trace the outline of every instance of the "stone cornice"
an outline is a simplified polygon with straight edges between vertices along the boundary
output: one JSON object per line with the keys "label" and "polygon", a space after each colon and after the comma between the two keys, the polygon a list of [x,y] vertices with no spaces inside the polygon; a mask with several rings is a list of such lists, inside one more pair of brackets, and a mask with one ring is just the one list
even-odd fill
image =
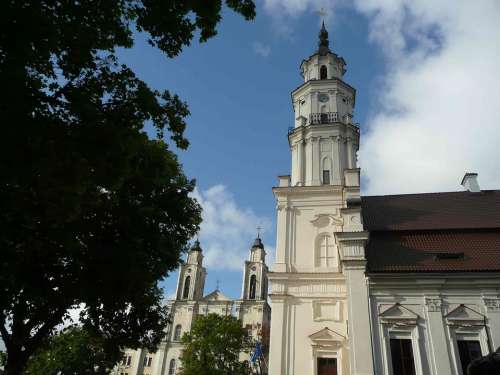
{"label": "stone cornice", "polygon": [[[439,290],[444,288],[448,291],[455,289],[459,290],[465,288],[467,289],[474,288],[478,294],[482,294],[481,288],[500,288],[500,276],[497,272],[487,275],[484,273],[450,273],[446,274],[442,273],[391,273],[381,274],[367,272],[372,291],[383,292],[392,289],[403,289],[412,290],[419,294],[429,290]],[[490,297],[485,294],[485,299]]]}
{"label": "stone cornice", "polygon": [[335,83],[351,92],[353,96],[353,106],[355,106],[356,94],[356,89],[351,86],[342,80],[338,78],[332,78],[325,80],[310,80],[303,83],[291,92],[292,105],[293,103],[293,99],[294,95],[300,94],[301,91],[305,91],[309,88],[314,88],[319,86],[327,88],[324,84],[330,84]]}
{"label": "stone cornice", "polygon": [[342,194],[343,190],[343,185],[319,185],[315,186],[299,186],[277,187],[273,187],[272,190],[275,196],[282,195],[304,194],[305,193],[314,195],[329,194],[335,193],[336,194]]}
{"label": "stone cornice", "polygon": [[345,277],[342,273],[324,272],[291,272],[293,273],[285,272],[268,272],[268,280],[297,280],[301,281],[316,280],[328,280],[345,281]]}

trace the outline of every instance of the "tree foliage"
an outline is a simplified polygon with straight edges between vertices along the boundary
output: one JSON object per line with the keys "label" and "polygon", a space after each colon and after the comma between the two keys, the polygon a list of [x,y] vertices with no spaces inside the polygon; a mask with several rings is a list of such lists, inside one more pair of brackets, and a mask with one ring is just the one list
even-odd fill
{"label": "tree foliage", "polygon": [[181,375],[246,375],[252,373],[250,365],[248,361],[244,361],[240,362],[239,357],[241,352],[249,352],[251,349],[251,342],[247,335],[247,331],[241,326],[241,322],[232,316],[222,316],[215,314],[210,314],[198,317],[193,324],[190,332],[185,334],[182,339],[184,347],[181,359],[182,364]]}
{"label": "tree foliage", "polygon": [[[5,341],[7,353],[6,374],[20,375],[28,359],[54,331],[67,315],[70,308],[85,306],[81,316],[84,324],[118,346],[155,348],[168,318],[161,304],[162,293],[157,282],[177,266],[181,255],[200,224],[200,206],[189,196],[195,184],[185,176],[176,156],[163,138],[168,135],[172,143],[184,150],[189,144],[183,135],[188,108],[175,94],[152,90],[129,69],[118,61],[115,52],[118,47],[131,48],[135,30],[145,33],[150,44],[171,57],[176,56],[199,32],[199,40],[204,41],[215,35],[223,4],[221,0],[197,1],[175,0],[55,1],[5,0],[0,6],[0,117],[2,121],[2,135],[0,139],[0,228],[0,333]],[[226,0],[224,4],[250,20],[256,12],[252,0]],[[147,121],[157,129],[157,140],[149,139],[143,129]]]}
{"label": "tree foliage", "polygon": [[47,343],[32,356],[29,360],[24,375],[37,375],[41,374],[52,375],[68,375],[72,374],[85,375],[108,375],[120,357],[120,354],[113,350],[109,353],[105,340],[101,337],[81,327],[71,327],[48,339]]}

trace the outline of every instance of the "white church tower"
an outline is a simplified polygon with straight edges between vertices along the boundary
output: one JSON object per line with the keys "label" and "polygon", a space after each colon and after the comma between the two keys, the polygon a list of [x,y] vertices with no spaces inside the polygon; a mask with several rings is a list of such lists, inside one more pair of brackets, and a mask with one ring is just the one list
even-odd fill
{"label": "white church tower", "polygon": [[319,49],[299,65],[305,82],[291,93],[294,112],[294,126],[289,129],[288,136],[292,159],[291,176],[279,176],[279,186],[273,189],[277,202],[277,240],[275,265],[270,273],[272,314],[269,373],[273,375],[353,374],[360,375],[373,375],[369,325],[367,284],[364,274],[365,264],[364,245],[369,235],[363,231],[360,212],[360,178],[356,163],[356,153],[359,147],[359,127],[352,122],[356,90],[343,81],[346,65],[345,60],[329,49],[328,33],[323,23],[319,36]]}
{"label": "white church tower", "polygon": [[242,323],[243,327],[247,328],[253,337],[257,340],[262,335],[262,331],[269,329],[270,315],[270,308],[267,301],[268,293],[268,268],[265,262],[266,253],[261,238],[257,236],[250,250],[249,260],[246,260],[244,264],[241,299],[235,302],[236,308],[236,315]]}

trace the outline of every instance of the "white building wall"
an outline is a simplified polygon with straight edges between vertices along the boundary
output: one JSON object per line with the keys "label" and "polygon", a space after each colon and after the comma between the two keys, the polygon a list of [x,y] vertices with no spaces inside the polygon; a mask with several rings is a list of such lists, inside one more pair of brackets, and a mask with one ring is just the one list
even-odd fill
{"label": "white building wall", "polygon": [[[468,274],[459,275],[455,274],[442,274],[435,276],[422,274],[408,275],[370,275],[370,303],[375,361],[375,374],[393,375],[388,345],[390,337],[410,338],[412,342],[417,375],[463,375],[461,368],[456,342],[459,337],[480,341],[483,356],[500,346],[500,275]],[[396,303],[416,315],[416,323],[405,321],[405,317],[385,317],[384,312]],[[458,320],[449,314],[455,311],[459,316]],[[461,313],[463,308],[469,313]]]}

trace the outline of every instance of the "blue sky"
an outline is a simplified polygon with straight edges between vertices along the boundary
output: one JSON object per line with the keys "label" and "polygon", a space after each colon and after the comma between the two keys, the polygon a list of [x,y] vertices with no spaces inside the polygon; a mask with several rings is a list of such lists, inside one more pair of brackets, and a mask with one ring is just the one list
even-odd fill
{"label": "blue sky", "polygon": [[[293,125],[293,115],[289,93],[303,82],[298,70],[301,60],[315,52],[320,22],[318,16],[312,12],[293,21],[293,32],[285,35],[278,30],[272,17],[259,5],[257,18],[252,22],[246,22],[238,15],[225,10],[217,36],[206,43],[195,42],[175,59],[169,59],[147,44],[143,35],[137,35],[135,48],[120,52],[121,59],[152,87],[159,89],[169,88],[189,104],[190,114],[186,135],[190,142],[189,150],[177,152],[187,175],[196,178],[198,189],[203,191],[222,184],[233,197],[240,209],[251,209],[260,220],[240,237],[234,247],[248,249],[255,237],[257,224],[266,227],[262,237],[273,252],[275,241],[275,204],[271,189],[276,183],[278,175],[289,173],[290,162],[286,128]],[[383,67],[382,56],[368,44],[366,19],[346,10],[345,21],[328,25],[332,50],[346,58],[348,71],[345,80],[358,89],[356,121],[362,123],[370,106],[370,93]],[[223,292],[232,297],[239,297],[242,273],[234,267],[227,269],[209,269],[205,291],[210,292],[219,278]],[[174,273],[165,283],[166,294],[172,294],[178,276]]]}
{"label": "blue sky", "polygon": [[[275,241],[275,204],[271,189],[276,183],[277,175],[289,173],[290,161],[286,132],[293,119],[290,92],[300,84],[299,63],[315,51],[320,23],[315,11],[324,5],[329,11],[327,22],[332,50],[347,61],[346,81],[357,89],[355,121],[361,123],[362,139],[360,157],[365,193],[380,194],[420,191],[459,190],[458,183],[465,169],[478,171],[485,186],[500,187],[500,181],[495,172],[500,167],[494,156],[494,148],[489,141],[500,135],[494,125],[499,116],[490,108],[498,105],[500,94],[492,83],[500,81],[498,71],[500,36],[495,27],[500,19],[498,3],[485,1],[472,10],[467,4],[456,5],[451,1],[437,7],[424,1],[409,5],[402,1],[355,1],[349,6],[345,1],[283,0],[257,0],[257,19],[246,23],[243,18],[226,10],[217,36],[203,44],[195,42],[176,58],[169,59],[147,44],[142,35],[137,35],[134,48],[120,51],[120,58],[153,88],[170,90],[188,103],[191,113],[186,134],[191,144],[188,151],[177,151],[186,174],[197,179],[197,195],[206,211],[200,237],[206,256],[208,275],[205,292],[213,290],[218,279],[224,293],[236,299],[240,293],[243,261],[255,236],[257,226],[261,225],[266,246],[273,254]],[[174,292],[177,275],[173,274],[164,283],[166,296]],[[483,55],[487,56],[479,64],[480,72],[471,68],[470,54]],[[481,132],[473,131],[475,144],[470,143],[470,121],[480,119]]]}

